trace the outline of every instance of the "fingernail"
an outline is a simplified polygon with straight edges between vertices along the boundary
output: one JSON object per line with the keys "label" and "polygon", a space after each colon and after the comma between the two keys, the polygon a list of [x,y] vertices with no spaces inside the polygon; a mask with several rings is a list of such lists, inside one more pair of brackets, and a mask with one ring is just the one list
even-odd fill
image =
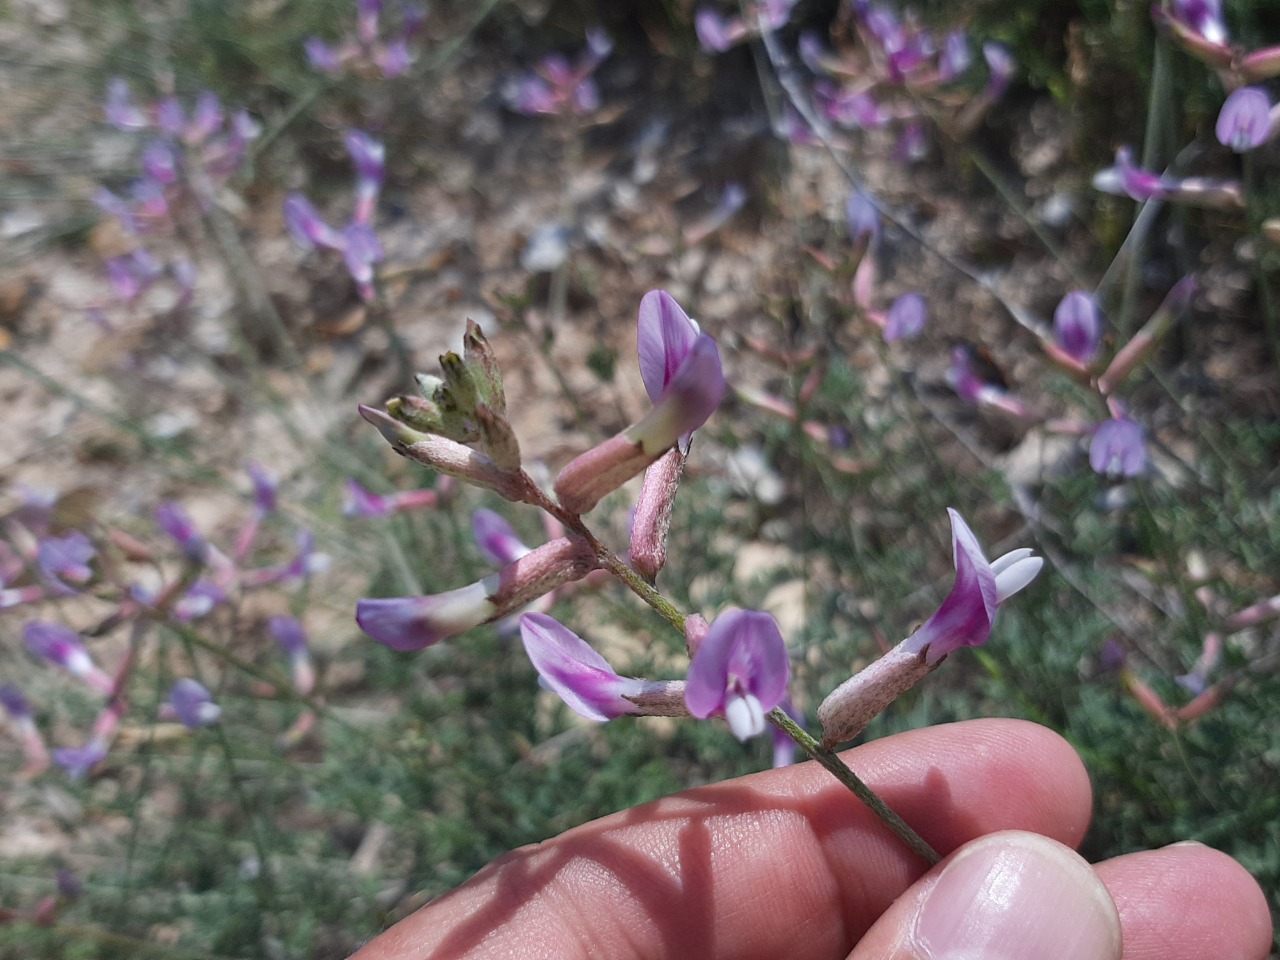
{"label": "fingernail", "polygon": [[1030,833],[1008,832],[985,837],[962,852],[945,868],[917,914],[914,937],[917,955],[935,960],[1119,960],[1121,953],[1119,914],[1100,879],[1078,854],[1053,840]]}

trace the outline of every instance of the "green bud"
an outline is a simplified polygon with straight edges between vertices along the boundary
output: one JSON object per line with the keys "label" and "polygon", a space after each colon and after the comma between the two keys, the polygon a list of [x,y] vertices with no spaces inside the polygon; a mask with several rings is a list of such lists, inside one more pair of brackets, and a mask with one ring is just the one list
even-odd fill
{"label": "green bud", "polygon": [[476,413],[484,451],[498,468],[507,472],[514,472],[520,469],[521,459],[518,440],[505,416],[496,413],[483,403],[477,406]]}
{"label": "green bud", "polygon": [[484,401],[493,412],[501,416],[506,414],[505,397],[499,365],[491,347],[478,324],[469,318],[463,342],[465,362],[471,370]]}

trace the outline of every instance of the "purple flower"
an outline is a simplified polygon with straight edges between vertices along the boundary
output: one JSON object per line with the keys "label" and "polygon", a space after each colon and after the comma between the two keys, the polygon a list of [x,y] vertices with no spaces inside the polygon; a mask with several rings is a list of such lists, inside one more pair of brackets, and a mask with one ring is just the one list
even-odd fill
{"label": "purple flower", "polygon": [[[638,350],[641,375],[656,415],[661,411],[662,424],[654,423],[654,427],[675,425],[675,435],[686,449],[693,430],[702,425],[719,404],[726,390],[718,350],[713,339],[700,331],[699,327],[666,291],[657,290],[648,292],[642,299],[638,317]],[[639,426],[649,423],[652,414]]]}
{"label": "purple flower", "polygon": [[1173,0],[1173,17],[1187,26],[1211,43],[1224,44],[1228,38],[1222,13],[1220,0]]}
{"label": "purple flower", "polygon": [[13,720],[19,723],[33,719],[34,713],[28,700],[18,687],[10,683],[0,684],[0,705]]}
{"label": "purple flower", "polygon": [[355,167],[357,176],[355,221],[366,224],[372,221],[373,207],[385,177],[385,145],[360,131],[353,129],[346,132],[344,141]]}
{"label": "purple flower", "polygon": [[496,579],[490,578],[450,591],[429,596],[367,599],[358,600],[356,620],[361,629],[376,641],[394,650],[404,651],[421,649],[477,626],[494,616],[497,611],[489,596],[496,587]]}
{"label": "purple flower", "polygon": [[40,541],[37,552],[37,565],[44,576],[62,589],[67,589],[66,582],[84,584],[93,574],[89,563],[97,552],[88,537],[76,530],[64,537],[49,537]]}
{"label": "purple flower", "polygon": [[277,495],[279,479],[275,474],[256,461],[249,461],[245,468],[249,476],[253,487],[253,497],[256,511],[264,515],[274,512],[277,506]]}
{"label": "purple flower", "polygon": [[939,77],[944,83],[954,79],[967,70],[972,61],[967,39],[963,31],[954,30],[949,32],[944,40],[942,49],[938,62],[938,71]]}
{"label": "purple flower", "polygon": [[341,68],[339,53],[319,38],[313,37],[304,42],[304,51],[310,65],[315,69],[324,73],[337,74]]}
{"label": "purple flower", "polygon": [[927,308],[925,299],[920,293],[910,292],[896,298],[888,312],[884,328],[884,340],[891,342],[901,339],[910,339],[919,335],[924,329],[927,318]]}
{"label": "purple flower", "polygon": [[25,645],[31,653],[65,670],[99,692],[110,693],[114,687],[111,679],[95,665],[76,632],[61,624],[49,621],[30,621],[25,624],[23,631]]}
{"label": "purple flower", "polygon": [[342,249],[344,242],[342,236],[325,222],[308,199],[300,194],[292,193],[286,199],[284,205],[284,214],[286,226],[296,241],[309,250],[321,246],[336,250]]}
{"label": "purple flower", "polygon": [[222,602],[227,597],[227,588],[207,578],[200,578],[183,594],[173,606],[172,611],[173,617],[180,622],[188,622],[207,616],[217,604]]}
{"label": "purple flower", "polygon": [[848,128],[867,129],[877,129],[884,126],[889,120],[889,113],[882,108],[870,92],[862,91],[847,93],[826,81],[821,81],[814,86],[815,101],[823,115],[837,125]]}
{"label": "purple flower", "polygon": [[203,564],[207,558],[209,547],[203,536],[199,533],[190,517],[181,505],[173,501],[167,501],[160,504],[155,511],[155,518],[161,529],[177,542],[187,560],[194,564]]}
{"label": "purple flower", "polygon": [[710,8],[702,8],[697,11],[694,22],[697,39],[703,50],[712,53],[723,53],[742,40],[747,34],[746,24],[739,18],[727,18]]}
{"label": "purple flower", "polygon": [[191,119],[184,132],[183,139],[189,144],[195,146],[204,142],[222,127],[224,119],[223,108],[217,96],[210,91],[203,91],[198,95]]}
{"label": "purple flower", "polygon": [[406,72],[411,64],[413,59],[406,40],[402,38],[390,41],[386,45],[375,51],[374,58],[377,65],[385,78],[390,79],[400,76]]}
{"label": "purple flower", "polygon": [[1089,455],[1090,465],[1094,471],[1105,476],[1135,477],[1143,473],[1146,466],[1146,458],[1143,426],[1126,416],[1122,416],[1104,421],[1095,428],[1090,444]]}
{"label": "purple flower", "polygon": [[145,176],[158,184],[165,185],[173,184],[178,179],[178,156],[172,145],[165,141],[159,140],[151,143],[144,150],[141,160],[142,168]]}
{"label": "purple flower", "polygon": [[1000,44],[990,42],[983,45],[982,49],[990,74],[984,95],[993,100],[1001,96],[1007,87],[1015,67],[1015,61],[1009,50]]}
{"label": "purple flower", "polygon": [[81,748],[60,748],[53,751],[54,762],[61,766],[73,780],[81,780],[99,763],[104,760],[108,752],[107,745],[98,738],[92,738]]}
{"label": "purple flower", "polygon": [[987,561],[975,536],[958,512],[948,508],[952,529],[953,550],[956,578],[952,590],[937,611],[901,646],[904,653],[925,654],[927,663],[934,664],[961,646],[979,646],[989,638],[998,605],[1030,583],[1042,568],[1043,560],[1033,556],[1030,549],[1015,550],[991,562]]}
{"label": "purple flower", "polygon": [[307,655],[309,651],[308,641],[304,629],[299,621],[294,617],[286,615],[275,615],[268,620],[268,631],[288,657],[293,658]]}
{"label": "purple flower", "polygon": [[1262,88],[1255,86],[1238,88],[1228,96],[1222,107],[1215,126],[1216,136],[1220,143],[1238,153],[1244,153],[1261,145],[1269,139],[1271,132],[1271,105],[1266,93]]}
{"label": "purple flower", "polygon": [[537,66],[534,73],[518,79],[505,96],[512,110],[528,115],[572,112],[580,114],[590,113],[598,108],[600,102],[598,90],[591,75],[612,51],[612,42],[601,28],[591,28],[586,32],[587,49],[576,65],[572,65],[562,56],[553,54],[544,58]]}
{"label": "purple flower", "polygon": [[473,536],[482,553],[495,565],[502,566],[512,563],[531,552],[531,548],[524,544],[507,521],[494,511],[482,508],[476,510],[473,516]]}
{"label": "purple flower", "polygon": [[220,718],[221,708],[213,702],[211,694],[205,687],[194,679],[184,678],[174,682],[168,702],[174,714],[182,724],[190,729],[195,729],[215,723]]}
{"label": "purple flower", "polygon": [[311,660],[310,649],[306,633],[300,621],[289,615],[276,615],[268,620],[268,632],[277,642],[290,661],[291,676],[295,686],[301,693],[307,694],[311,692],[315,684],[315,671]]}
{"label": "purple flower", "polygon": [[156,106],[156,120],[158,128],[166,135],[175,138],[180,136],[186,124],[185,114],[179,100],[175,97],[170,96],[162,99]]}
{"label": "purple flower", "polygon": [[730,608],[715,619],[693,655],[685,688],[685,701],[691,715],[702,718],[723,714],[735,736],[741,741],[764,731],[766,714],[781,703],[786,694],[790,671],[785,643],[775,619],[767,613]]}
{"label": "purple flower", "polygon": [[351,477],[346,483],[341,511],[343,516],[365,518],[378,518],[390,515],[394,511],[390,498],[375,494]]}
{"label": "purple flower", "polygon": [[104,111],[109,123],[121,130],[130,131],[145,129],[149,124],[147,117],[133,102],[127,82],[122,77],[114,77],[108,83]]}
{"label": "purple flower", "polygon": [[1083,290],[1074,290],[1065,295],[1055,310],[1053,321],[1055,340],[1057,344],[1065,353],[1084,364],[1092,360],[1099,348],[1101,337],[1101,314],[1091,294]]}
{"label": "purple flower", "polygon": [[590,720],[605,721],[626,714],[639,712],[635,705],[624,698],[624,694],[637,694],[644,688],[644,681],[620,677],[598,652],[570,630],[548,615],[537,613],[528,613],[520,617],[520,632],[526,652],[544,684],[560,696],[571,709]]}
{"label": "purple flower", "polygon": [[1168,195],[1171,185],[1162,177],[1134,166],[1131,150],[1126,146],[1117,150],[1115,164],[1096,173],[1092,182],[1095,189],[1112,194],[1128,196],[1136,201],[1143,202],[1155,198],[1162,198]]}
{"label": "purple flower", "polygon": [[342,253],[348,271],[352,277],[362,298],[367,302],[372,302],[377,294],[374,287],[374,265],[383,259],[383,249],[375,232],[369,225],[354,220],[344,231]]}
{"label": "purple flower", "polygon": [[878,240],[880,232],[880,217],[879,212],[869,195],[859,188],[855,188],[850,194],[845,204],[846,226],[855,245],[861,245],[864,241],[870,244]]}

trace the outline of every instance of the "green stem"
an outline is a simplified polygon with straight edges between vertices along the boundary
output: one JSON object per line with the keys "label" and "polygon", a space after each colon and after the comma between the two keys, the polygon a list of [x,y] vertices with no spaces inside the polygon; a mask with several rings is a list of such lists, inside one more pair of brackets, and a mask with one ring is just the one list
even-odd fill
{"label": "green stem", "polygon": [[860,800],[914,852],[932,866],[940,862],[941,856],[845,764],[834,751],[824,746],[799,726],[780,708],[775,708],[767,715],[770,721],[789,736],[813,759],[819,763]]}

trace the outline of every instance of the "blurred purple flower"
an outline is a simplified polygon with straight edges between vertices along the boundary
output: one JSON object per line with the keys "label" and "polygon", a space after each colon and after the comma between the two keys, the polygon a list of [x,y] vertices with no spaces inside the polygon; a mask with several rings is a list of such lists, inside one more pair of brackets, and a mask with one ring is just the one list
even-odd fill
{"label": "blurred purple flower", "polygon": [[342,235],[330,227],[320,216],[318,212],[308,199],[300,194],[292,193],[286,199],[284,205],[285,223],[290,233],[299,244],[310,250],[320,246],[336,250],[342,250],[344,243]]}
{"label": "blurred purple flower", "polygon": [[108,750],[107,745],[99,738],[92,738],[81,748],[58,748],[53,751],[53,760],[74,780],[82,780],[98,764],[106,758]]}
{"label": "blurred purple flower", "polygon": [[911,339],[919,335],[924,329],[927,319],[926,299],[918,292],[908,292],[896,298],[888,311],[884,328],[884,339],[889,342],[901,339]]}
{"label": "blurred purple flower", "polygon": [[1007,88],[1015,68],[1015,61],[1010,51],[1001,44],[990,42],[983,45],[982,51],[990,73],[987,85],[984,92],[985,96],[993,100],[1001,96]]}
{"label": "blurred purple flower", "polygon": [[490,578],[450,591],[428,596],[385,598],[368,598],[358,601],[356,620],[361,629],[373,639],[394,650],[404,651],[421,649],[477,626],[496,614],[496,609],[488,597],[496,586],[496,580]]}
{"label": "blurred purple flower", "polygon": [[702,718],[723,714],[736,738],[743,740],[764,732],[766,714],[781,703],[786,694],[790,675],[789,657],[776,620],[768,613],[730,608],[715,619],[693,655],[686,684],[685,701],[691,715]]}
{"label": "blurred purple flower", "polygon": [[355,167],[357,177],[356,190],[356,204],[353,221],[367,225],[371,223],[374,206],[385,176],[385,145],[359,130],[351,129],[344,136],[344,142]]}
{"label": "blurred purple flower", "polygon": [[311,37],[304,42],[304,51],[310,65],[318,71],[331,74],[338,74],[341,69],[341,63],[338,51],[333,48],[318,37]]}
{"label": "blurred purple flower", "polygon": [[174,618],[180,622],[189,622],[200,619],[212,612],[215,606],[225,600],[228,595],[228,589],[219,583],[207,578],[199,578],[174,604],[171,611]]}
{"label": "blurred purple flower", "polygon": [[1272,128],[1271,105],[1265,90],[1256,86],[1247,86],[1233,91],[1224,102],[1216,122],[1215,131],[1218,141],[1238,153],[1245,153],[1265,143],[1270,137]]}
{"label": "blurred purple flower", "polygon": [[529,115],[565,113],[587,114],[598,109],[600,102],[599,91],[591,76],[612,51],[612,42],[604,31],[598,28],[591,28],[586,31],[587,49],[574,66],[564,56],[554,54],[543,58],[531,73],[517,79],[508,91],[506,97],[508,105],[517,112]]}
{"label": "blurred purple flower", "polygon": [[113,77],[108,83],[104,110],[107,121],[119,129],[125,131],[134,131],[144,129],[150,124],[146,114],[134,104],[127,81],[120,77]]}
{"label": "blurred purple flower", "polygon": [[175,682],[171,690],[168,703],[177,719],[186,727],[193,730],[216,723],[221,714],[221,708],[213,702],[210,692],[195,679],[183,678]]}
{"label": "blurred purple flower", "polygon": [[1097,353],[1101,340],[1102,325],[1100,312],[1092,295],[1083,290],[1074,290],[1065,295],[1055,310],[1053,321],[1055,341],[1064,352],[1083,364],[1089,363]]}
{"label": "blurred purple flower", "polygon": [[144,175],[159,185],[170,185],[178,180],[178,156],[172,145],[166,141],[158,140],[151,143],[144,149],[141,160]]}
{"label": "blurred purple flower", "polygon": [[183,133],[184,142],[197,147],[223,127],[224,113],[222,105],[217,96],[210,91],[202,91],[197,97],[192,116]]}
{"label": "blurred purple flower", "polygon": [[1089,455],[1090,465],[1094,471],[1105,476],[1135,477],[1143,473],[1146,466],[1146,457],[1143,426],[1124,415],[1104,421],[1096,426],[1090,444]]}
{"label": "blurred purple flower", "polygon": [[294,617],[286,615],[275,615],[268,620],[268,632],[277,642],[289,660],[292,680],[299,692],[306,694],[311,693],[315,683],[315,671],[311,660],[310,647],[306,633],[300,621]]}
{"label": "blurred purple flower", "polygon": [[1115,164],[1096,173],[1092,182],[1095,189],[1117,195],[1125,195],[1136,201],[1143,202],[1155,198],[1162,198],[1168,195],[1171,185],[1162,177],[1134,166],[1131,151],[1128,147],[1122,147],[1117,150]]}
{"label": "blurred purple flower", "polygon": [[204,564],[208,556],[209,546],[206,540],[199,532],[184,507],[173,501],[165,501],[158,506],[155,512],[156,522],[179,546],[188,562],[199,565]]}
{"label": "blurred purple flower", "polygon": [[245,468],[252,484],[255,509],[263,515],[275,512],[277,505],[277,493],[280,479],[272,472],[256,461],[249,461]]}
{"label": "blurred purple flower", "polygon": [[476,510],[473,516],[473,534],[476,544],[488,560],[495,565],[500,567],[512,563],[531,552],[531,548],[524,544],[507,521],[494,511],[482,508]]}
{"label": "blurred purple flower", "polygon": [[28,621],[23,628],[24,643],[31,653],[65,670],[98,692],[108,694],[112,692],[114,686],[110,677],[95,665],[76,632],[70,628],[54,621]]}
{"label": "blurred purple flower", "polygon": [[747,36],[748,31],[745,23],[739,17],[725,17],[712,8],[700,8],[695,15],[695,32],[699,43],[703,50],[710,53],[723,53]]}
{"label": "blurred purple flower", "polygon": [[1227,34],[1220,0],[1173,0],[1173,17],[1211,43],[1218,44],[1226,44]]}
{"label": "blurred purple flower", "polygon": [[939,79],[945,82],[951,81],[966,71],[972,63],[972,57],[966,36],[962,30],[953,30],[946,35],[938,61],[938,69]]}
{"label": "blurred purple flower", "polygon": [[87,536],[77,530],[63,537],[48,537],[40,540],[37,550],[37,565],[43,576],[60,590],[71,592],[68,582],[79,585],[88,581],[93,574],[89,563],[96,554],[96,550]]}
{"label": "blurred purple flower", "polygon": [[855,245],[861,246],[864,241],[871,245],[878,239],[880,232],[880,214],[869,195],[856,186],[850,193],[845,206],[846,225],[851,238]]}
{"label": "blurred purple flower", "polygon": [[949,508],[956,578],[952,590],[935,613],[902,646],[903,652],[925,654],[928,663],[934,664],[961,646],[979,646],[988,639],[999,604],[1028,585],[1043,567],[1043,559],[1033,556],[1030,549],[1023,548],[1004,555],[993,562],[988,562],[975,536],[958,512]]}
{"label": "blurred purple flower", "polygon": [[880,106],[871,92],[862,90],[847,93],[832,82],[822,80],[814,84],[814,100],[821,114],[837,125],[845,128],[866,129],[877,129],[884,126],[889,120],[889,113]]}
{"label": "blurred purple flower", "polygon": [[12,720],[19,723],[30,721],[34,718],[34,712],[29,702],[23,693],[16,685],[9,683],[2,683],[0,687],[0,704]]}
{"label": "blurred purple flower", "polygon": [[639,712],[636,706],[624,698],[624,694],[637,694],[644,688],[644,681],[620,677],[600,654],[578,636],[547,614],[529,613],[520,617],[520,632],[526,652],[544,685],[560,696],[569,707],[579,714],[591,720],[606,721],[620,716]]}

